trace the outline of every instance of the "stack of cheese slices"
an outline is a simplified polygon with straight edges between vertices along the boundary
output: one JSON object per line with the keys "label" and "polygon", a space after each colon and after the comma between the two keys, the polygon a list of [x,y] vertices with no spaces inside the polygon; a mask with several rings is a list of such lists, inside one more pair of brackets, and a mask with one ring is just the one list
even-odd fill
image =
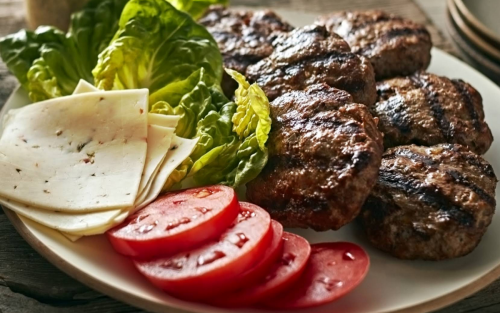
{"label": "stack of cheese slices", "polygon": [[151,202],[158,196],[171,173],[192,153],[197,141],[174,136],[179,117],[148,113],[148,90],[99,91],[82,80],[73,95],[37,103],[18,109],[9,111],[4,118],[0,146],[0,204],[24,217],[61,232],[72,241],[84,236],[101,234],[124,220],[127,216]]}

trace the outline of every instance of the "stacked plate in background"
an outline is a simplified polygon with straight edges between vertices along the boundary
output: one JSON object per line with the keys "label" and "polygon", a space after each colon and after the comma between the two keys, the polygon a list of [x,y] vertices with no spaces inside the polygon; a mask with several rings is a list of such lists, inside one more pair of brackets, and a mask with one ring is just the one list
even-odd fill
{"label": "stacked plate in background", "polygon": [[447,24],[449,33],[455,44],[459,49],[465,59],[491,79],[500,85],[500,0],[447,0]]}

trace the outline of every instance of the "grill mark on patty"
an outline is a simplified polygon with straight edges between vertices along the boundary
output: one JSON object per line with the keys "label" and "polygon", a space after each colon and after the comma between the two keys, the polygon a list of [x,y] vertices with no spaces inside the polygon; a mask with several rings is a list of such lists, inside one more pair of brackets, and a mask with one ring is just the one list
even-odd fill
{"label": "grill mark on patty", "polygon": [[351,158],[355,171],[358,173],[362,171],[368,167],[371,163],[372,158],[373,154],[370,152],[366,150],[359,150],[355,151]]}
{"label": "grill mark on patty", "polygon": [[[332,51],[325,54],[319,55],[308,55],[304,57],[298,59],[291,62],[278,62],[279,65],[274,68],[272,73],[265,74],[261,76],[270,75],[275,75],[275,71],[282,71],[288,73],[301,72],[306,66],[312,63],[317,62],[328,62],[341,64],[344,62],[359,58],[355,53],[349,52]],[[297,71],[299,68],[301,71]]]}
{"label": "grill mark on patty", "polygon": [[[491,205],[495,206],[496,204],[495,198],[493,197],[481,188],[472,182],[466,177],[457,171],[455,170],[441,170],[450,176],[451,176],[456,183],[463,186],[468,188],[477,194],[481,198],[486,202]],[[408,149],[399,149],[389,156],[393,157],[397,156],[412,160],[421,162],[428,167],[438,170],[440,170],[440,163],[433,159],[427,156],[419,154]]]}
{"label": "grill mark on patty", "polygon": [[[364,28],[381,23],[383,23],[393,21],[400,21],[403,19],[387,15],[382,15],[373,20],[366,20],[358,25],[353,24],[351,33],[352,32],[356,32]],[[348,20],[347,18],[343,18],[343,20]]]}
{"label": "grill mark on patty", "polygon": [[473,125],[476,130],[480,130],[481,128],[481,124],[479,120],[479,116],[474,107],[474,103],[470,93],[468,91],[463,81],[455,79],[452,79],[451,81],[455,88],[455,89],[460,95],[465,104],[467,110],[472,121]]}
{"label": "grill mark on patty", "polygon": [[409,77],[410,80],[416,88],[418,88],[423,92],[431,110],[433,116],[436,121],[441,132],[447,141],[451,141],[453,137],[452,129],[451,124],[446,117],[443,109],[439,100],[437,92],[430,90],[429,86],[433,85],[430,82],[426,81],[419,75],[414,75]]}
{"label": "grill mark on patty", "polygon": [[495,198],[490,196],[488,193],[481,188],[475,184],[471,182],[464,176],[458,172],[454,170],[447,171],[447,173],[448,174],[455,180],[455,182],[459,184],[467,187],[477,194],[478,195],[485,201],[489,204],[493,206],[497,205],[496,204]]}
{"label": "grill mark on patty", "polygon": [[440,192],[437,186],[425,186],[421,181],[414,179],[395,171],[383,168],[379,169],[379,177],[378,184],[390,188],[398,190],[406,194],[411,194],[419,196],[419,200],[430,206],[447,213],[457,221],[465,226],[472,226],[474,222],[474,218],[473,215],[462,210],[462,207],[456,205]]}
{"label": "grill mark on patty", "polygon": [[[400,133],[405,134],[410,134],[412,129],[412,123],[411,116],[408,115],[406,111],[407,106],[404,98],[400,95],[396,95],[386,100],[387,103],[391,110],[384,110],[384,115],[389,118],[391,126],[397,128]],[[375,114],[376,116],[380,114]]]}
{"label": "grill mark on patty", "polygon": [[428,36],[428,32],[424,29],[407,26],[402,28],[394,28],[387,31],[380,35],[376,40],[372,42],[368,45],[359,49],[356,53],[360,53],[364,55],[371,53],[373,49],[382,44],[384,44],[397,37],[419,36],[424,35]]}
{"label": "grill mark on patty", "polygon": [[496,176],[492,167],[490,164],[485,164],[480,161],[477,156],[471,153],[462,153],[460,150],[459,146],[453,145],[455,144],[451,144],[447,143],[449,144],[442,144],[442,146],[454,152],[455,152],[455,157],[457,157],[461,160],[466,162],[470,165],[478,168],[483,174],[496,179]]}

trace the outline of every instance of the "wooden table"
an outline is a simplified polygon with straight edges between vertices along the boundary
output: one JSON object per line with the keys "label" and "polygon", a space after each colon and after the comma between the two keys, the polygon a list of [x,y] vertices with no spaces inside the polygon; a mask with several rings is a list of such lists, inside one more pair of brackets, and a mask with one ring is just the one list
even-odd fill
{"label": "wooden table", "polygon": [[[90,289],[61,272],[35,252],[17,233],[0,209],[0,313],[25,312],[47,313],[52,312],[92,313],[115,312],[143,312],[138,309],[117,301]],[[405,16],[427,25],[431,31],[434,45],[449,52],[454,53],[453,47],[447,41],[443,27],[445,0],[276,0],[272,1],[262,0],[234,0],[233,4],[252,6],[265,6],[284,7],[288,9],[324,12],[342,9],[358,9],[379,8]],[[489,313],[500,312],[500,280],[482,291],[439,312],[444,313],[457,313],[474,312]],[[24,26],[24,9],[21,0],[0,0],[0,36],[17,31]],[[11,91],[17,86],[17,81],[7,70],[4,64],[0,61],[0,105],[4,104]]]}

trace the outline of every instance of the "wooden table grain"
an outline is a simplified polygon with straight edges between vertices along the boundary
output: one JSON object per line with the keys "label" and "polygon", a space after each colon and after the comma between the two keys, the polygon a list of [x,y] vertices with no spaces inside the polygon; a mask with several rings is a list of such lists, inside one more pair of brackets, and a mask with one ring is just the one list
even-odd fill
{"label": "wooden table grain", "polygon": [[[61,313],[68,312],[75,313],[140,312],[144,311],[112,299],[87,287],[58,270],[30,247],[17,233],[0,209],[0,313],[28,312],[45,313]],[[234,0],[232,4],[250,6],[264,6],[279,7],[295,10],[313,11],[321,13],[343,9],[361,9],[378,8],[402,15],[427,25],[432,33],[433,41],[436,46],[449,52],[454,53],[443,28],[445,0],[277,0],[273,1],[261,0]],[[500,313],[500,280],[496,282],[474,295],[438,312],[443,313]],[[0,0],[0,36],[16,31],[25,26],[23,0]],[[4,104],[8,96],[17,85],[17,81],[7,70],[4,64],[0,61],[0,106]]]}

